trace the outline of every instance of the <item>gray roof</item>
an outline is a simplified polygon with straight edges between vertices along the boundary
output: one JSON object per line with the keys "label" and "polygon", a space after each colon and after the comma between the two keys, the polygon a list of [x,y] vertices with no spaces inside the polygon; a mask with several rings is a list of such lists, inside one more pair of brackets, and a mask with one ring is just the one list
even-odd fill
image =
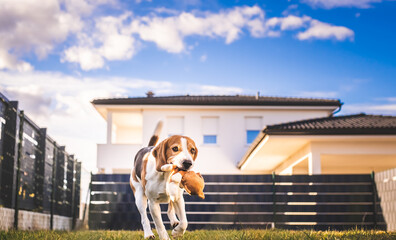
{"label": "gray roof", "polygon": [[371,115],[361,114],[351,115],[331,117],[319,118],[274,125],[267,126],[263,131],[265,133],[271,135],[339,135],[344,134],[361,135],[365,134],[392,135],[396,134],[396,117],[394,116]]}
{"label": "gray roof", "polygon": [[172,96],[150,97],[117,98],[107,99],[96,99],[92,101],[93,104],[98,105],[202,105],[225,106],[324,106],[339,107],[343,104],[337,99],[325,99],[303,98],[280,97],[252,96],[241,95],[223,96],[194,96],[187,95],[183,96]]}

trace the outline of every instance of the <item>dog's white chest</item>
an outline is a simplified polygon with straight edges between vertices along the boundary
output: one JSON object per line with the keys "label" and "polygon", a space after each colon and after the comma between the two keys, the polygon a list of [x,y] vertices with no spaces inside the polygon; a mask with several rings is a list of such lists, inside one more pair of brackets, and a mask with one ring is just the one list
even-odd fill
{"label": "dog's white chest", "polygon": [[169,193],[167,187],[168,180],[169,176],[169,173],[162,173],[158,174],[158,173],[155,175],[147,181],[146,188],[146,196],[150,199],[152,199],[159,203],[169,202],[170,198],[169,197]]}

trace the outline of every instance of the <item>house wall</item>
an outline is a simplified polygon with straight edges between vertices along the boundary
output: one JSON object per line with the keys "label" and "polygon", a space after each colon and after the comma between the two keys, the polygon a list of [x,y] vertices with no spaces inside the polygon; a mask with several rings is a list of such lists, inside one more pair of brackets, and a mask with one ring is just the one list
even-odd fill
{"label": "house wall", "polygon": [[[383,139],[377,138],[371,138],[362,136],[353,139],[333,141],[335,140],[311,142],[293,155],[289,157],[289,161],[286,161],[278,167],[277,172],[281,172],[292,165],[293,171],[285,171],[285,173],[306,173],[337,174],[347,173],[352,174],[367,173],[382,171],[396,167],[396,139],[392,140],[385,137]],[[309,172],[310,161],[316,161],[320,161],[319,166],[319,170],[315,172]],[[305,158],[301,158],[301,156],[308,156]],[[295,162],[299,160],[302,162]]]}
{"label": "house wall", "polygon": [[113,173],[129,173],[133,165],[134,156],[137,152],[142,146],[139,144],[97,144],[97,165],[99,172],[112,173],[114,169],[118,169]]}
{"label": "house wall", "polygon": [[[396,141],[374,140],[368,140],[363,137],[361,139],[357,139],[354,141],[321,142],[312,142],[312,152],[320,156],[321,162],[322,173],[369,173],[372,171],[381,171],[396,167]],[[339,161],[335,163],[331,159]]]}
{"label": "house wall", "polygon": [[[246,141],[246,117],[262,117],[262,122],[260,130],[266,125],[301,120],[310,118],[327,117],[332,111],[332,109],[326,109],[289,108],[281,107],[277,108],[239,107],[229,107],[225,108],[219,107],[168,107],[162,106],[156,107],[131,108],[130,110],[121,107],[121,109],[114,107],[108,109],[107,119],[114,119],[111,125],[113,129],[106,130],[108,134],[115,134],[107,144],[98,144],[97,159],[97,166],[100,172],[115,173],[125,173],[129,171],[132,166],[134,156],[139,149],[148,143],[159,120],[164,120],[164,126],[160,138],[162,140],[168,137],[168,126],[165,120],[174,117],[182,117],[184,123],[183,130],[183,134],[192,138],[196,143],[199,152],[195,168],[202,173],[211,174],[233,174],[242,172],[236,166],[239,161],[247,150],[249,146]],[[128,113],[141,114],[142,118],[142,126],[140,130],[135,127],[133,132],[129,131],[118,133],[114,130],[114,126],[117,120],[110,116],[112,114],[117,115],[120,120],[120,113]],[[203,143],[202,117],[218,117],[218,129],[217,144],[211,145]],[[116,129],[126,128],[127,119],[122,119],[123,124],[122,128],[116,126]],[[130,137],[126,136],[126,132],[134,135]],[[126,140],[119,143],[116,140],[118,139]],[[131,142],[127,143],[127,139],[134,139]]]}
{"label": "house wall", "polygon": [[[247,150],[249,146],[246,142],[246,138],[245,117],[262,117],[262,128],[266,125],[319,117],[326,117],[330,114],[328,110],[294,110],[290,109],[280,110],[273,110],[253,109],[249,110],[243,109],[198,109],[194,110],[181,108],[179,109],[147,109],[143,110],[143,144],[148,142],[157,123],[161,119],[165,120],[168,117],[175,117],[180,116],[184,117],[184,135],[191,137],[196,142],[199,152],[195,168],[205,174],[233,174],[242,172],[236,166]],[[217,144],[211,145],[203,143],[202,117],[218,117],[219,121],[218,138]],[[165,139],[167,137],[167,124],[165,123],[160,140]]]}

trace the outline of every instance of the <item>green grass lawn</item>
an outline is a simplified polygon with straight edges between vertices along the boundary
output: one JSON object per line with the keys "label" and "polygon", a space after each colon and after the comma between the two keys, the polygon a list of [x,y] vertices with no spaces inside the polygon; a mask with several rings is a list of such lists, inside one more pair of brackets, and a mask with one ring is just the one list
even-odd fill
{"label": "green grass lawn", "polygon": [[[213,239],[224,240],[242,240],[271,239],[275,240],[292,239],[319,239],[323,240],[328,239],[379,239],[396,239],[396,232],[372,231],[355,230],[349,231],[313,231],[307,230],[301,231],[279,230],[200,230],[196,231],[189,231],[180,239],[185,240],[209,240]],[[38,239],[43,240],[47,239],[78,240],[83,239],[118,240],[129,239],[143,239],[143,231],[74,231],[70,232],[62,231],[0,231],[0,240],[12,239],[19,240]]]}

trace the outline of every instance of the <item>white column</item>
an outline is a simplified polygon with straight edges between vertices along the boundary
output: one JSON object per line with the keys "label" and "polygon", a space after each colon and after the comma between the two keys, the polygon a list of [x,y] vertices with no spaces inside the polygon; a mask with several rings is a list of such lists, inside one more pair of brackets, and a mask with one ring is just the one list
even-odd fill
{"label": "white column", "polygon": [[321,164],[320,153],[315,153],[311,152],[308,156],[308,168],[309,175],[317,174],[321,174]]}
{"label": "white column", "polygon": [[107,113],[107,144],[112,144],[112,124],[113,126],[112,119],[112,113],[113,112],[109,111]]}

